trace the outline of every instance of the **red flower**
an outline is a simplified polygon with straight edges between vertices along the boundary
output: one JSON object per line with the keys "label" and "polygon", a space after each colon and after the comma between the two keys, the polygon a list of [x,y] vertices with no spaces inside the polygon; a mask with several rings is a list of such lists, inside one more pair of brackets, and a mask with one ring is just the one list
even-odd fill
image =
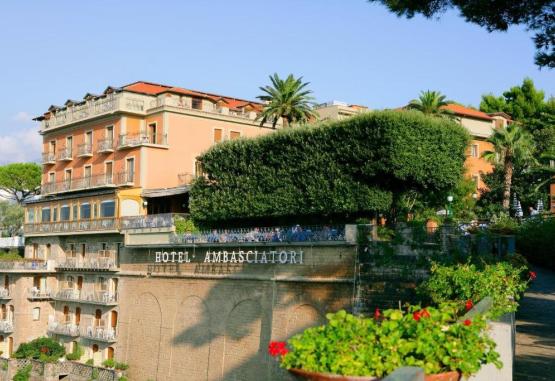
{"label": "red flower", "polygon": [[40,348],[40,352],[44,354],[48,353],[49,352],[49,348],[47,346],[43,346]]}
{"label": "red flower", "polygon": [[470,299],[466,301],[465,305],[466,311],[468,311],[472,309],[474,305],[472,301],[472,299],[471,301]]}
{"label": "red flower", "polygon": [[284,342],[270,342],[268,346],[268,351],[271,356],[275,357],[280,355],[284,355],[288,353],[288,349],[286,347],[286,343]]}
{"label": "red flower", "polygon": [[467,319],[464,321],[464,325],[466,326],[470,326],[472,324],[471,320]]}
{"label": "red flower", "polygon": [[374,313],[374,317],[376,320],[380,318],[382,314],[381,313],[379,308],[376,308]]}
{"label": "red flower", "polygon": [[420,311],[415,311],[413,314],[413,318],[415,321],[419,321],[421,319],[421,315]]}
{"label": "red flower", "polygon": [[430,317],[430,313],[425,309],[423,309],[422,311],[421,309],[420,315],[421,313],[421,317],[428,318]]}
{"label": "red flower", "polygon": [[529,275],[530,280],[535,280],[537,276],[536,272],[532,271],[531,272],[530,270]]}

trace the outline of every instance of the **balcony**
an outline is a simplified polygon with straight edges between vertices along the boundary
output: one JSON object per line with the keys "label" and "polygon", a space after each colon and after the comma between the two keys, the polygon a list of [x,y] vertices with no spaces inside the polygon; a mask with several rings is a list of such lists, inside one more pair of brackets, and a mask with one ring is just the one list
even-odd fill
{"label": "balcony", "polygon": [[71,288],[67,288],[59,291],[55,294],[53,298],[54,300],[65,301],[72,301],[76,302],[80,301],[80,294],[81,294],[80,290],[78,290]]}
{"label": "balcony", "polygon": [[133,173],[122,172],[124,173],[112,174],[101,174],[89,176],[74,178],[58,182],[47,182],[42,185],[42,194],[50,194],[70,192],[98,188],[112,188],[121,185],[133,185],[134,175]]}
{"label": "balcony", "polygon": [[114,140],[111,138],[105,138],[107,139],[102,139],[98,141],[98,148],[97,152],[100,153],[110,153],[114,151]]}
{"label": "balcony", "polygon": [[[81,233],[104,232],[110,231],[117,232],[119,228],[119,220],[113,217],[105,218],[86,220],[62,221],[57,222],[35,223],[29,223],[24,225],[24,231],[27,236],[31,235],[57,233],[65,233],[72,234]],[[0,261],[0,270],[2,264]]]}
{"label": "balcony", "polygon": [[115,250],[100,250],[98,254],[94,254],[92,255],[88,254],[84,257],[67,257],[57,265],[57,269],[69,271],[118,271],[116,260],[116,255]]}
{"label": "balcony", "polygon": [[118,304],[118,300],[117,293],[113,293],[106,291],[96,291],[86,294],[81,290],[66,288],[68,289],[63,289],[57,292],[53,298],[53,299],[61,301],[72,302],[76,302],[95,305],[113,306]]}
{"label": "balcony", "polygon": [[77,324],[67,322],[63,322],[49,321],[47,329],[49,333],[54,334],[72,337],[78,337],[80,334],[79,325]]}
{"label": "balcony", "polygon": [[116,332],[114,328],[102,325],[90,325],[83,329],[81,333],[81,337],[89,339],[106,343],[111,343],[116,342]]}
{"label": "balcony", "polygon": [[13,322],[9,320],[0,320],[0,333],[12,333],[13,331]]}
{"label": "balcony", "polygon": [[89,99],[80,103],[57,110],[47,119],[42,120],[41,130],[50,130],[74,123],[103,116],[112,114],[116,112],[127,112],[144,115],[145,111],[145,99],[149,99],[145,96],[126,93],[114,93],[94,99]]}
{"label": "balcony", "polygon": [[132,148],[140,146],[167,146],[167,135],[163,134],[125,134],[119,136],[118,147],[120,150]]}
{"label": "balcony", "polygon": [[122,217],[120,220],[120,226],[121,230],[148,229],[173,228],[176,220],[185,220],[188,214],[166,213],[160,214],[146,215]]}
{"label": "balcony", "polygon": [[9,291],[9,289],[5,288],[1,287],[3,288],[0,288],[0,300],[10,300],[11,298]]}
{"label": "balcony", "polygon": [[53,266],[50,265],[53,261],[46,261],[39,259],[23,259],[15,261],[0,261],[0,272],[20,272],[24,273],[31,272],[43,272],[52,270]]}
{"label": "balcony", "polygon": [[28,289],[27,294],[27,298],[30,300],[35,300],[37,301],[42,300],[47,300],[51,299],[51,291],[48,289],[42,289],[35,287]]}
{"label": "balcony", "polygon": [[77,148],[77,156],[81,158],[83,158],[92,157],[93,153],[92,152],[92,144],[88,143],[90,144],[84,143],[86,144],[79,144]]}
{"label": "balcony", "polygon": [[72,148],[70,147],[68,148],[63,148],[59,150],[56,157],[58,161],[64,161],[68,162],[73,160],[73,155]]}
{"label": "balcony", "polygon": [[42,164],[45,165],[50,165],[55,164],[56,158],[56,156],[54,152],[46,152],[42,154]]}

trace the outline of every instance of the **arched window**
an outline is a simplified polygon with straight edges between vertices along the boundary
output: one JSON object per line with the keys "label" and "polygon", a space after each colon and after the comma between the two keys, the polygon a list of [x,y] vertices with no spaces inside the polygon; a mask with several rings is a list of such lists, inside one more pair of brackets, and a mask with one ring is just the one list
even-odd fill
{"label": "arched window", "polygon": [[40,307],[34,307],[32,311],[32,315],[33,321],[37,321],[40,320]]}

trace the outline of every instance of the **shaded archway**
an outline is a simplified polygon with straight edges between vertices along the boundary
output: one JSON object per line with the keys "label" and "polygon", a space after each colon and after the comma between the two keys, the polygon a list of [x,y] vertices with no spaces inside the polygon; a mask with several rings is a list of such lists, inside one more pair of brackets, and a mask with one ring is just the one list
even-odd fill
{"label": "shaded archway", "polygon": [[304,304],[295,308],[294,312],[289,316],[287,323],[286,330],[286,334],[288,338],[300,332],[309,327],[320,325],[324,324],[326,321],[324,317],[314,306],[308,304]]}

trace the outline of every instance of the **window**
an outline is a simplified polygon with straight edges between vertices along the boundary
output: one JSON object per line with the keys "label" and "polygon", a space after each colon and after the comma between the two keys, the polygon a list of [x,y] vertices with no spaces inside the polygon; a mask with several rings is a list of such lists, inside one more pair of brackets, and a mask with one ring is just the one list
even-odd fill
{"label": "window", "polygon": [[105,173],[106,183],[108,184],[112,184],[113,182],[113,164],[111,161],[105,163]]}
{"label": "window", "polygon": [[192,98],[192,107],[193,109],[202,110],[202,99],[198,98]]}
{"label": "window", "polygon": [[135,165],[134,166],[135,161],[134,158],[128,158],[126,159],[127,171],[126,182],[131,183],[135,182],[134,181]]}
{"label": "window", "polygon": [[34,223],[35,221],[35,210],[33,208],[29,208],[27,212],[27,222],[30,223]]}
{"label": "window", "polygon": [[41,222],[50,222],[51,218],[51,211],[49,207],[45,207],[47,208],[42,208],[41,213]]}
{"label": "window", "polygon": [[470,156],[476,158],[479,156],[479,152],[478,145],[476,144],[472,144],[470,147]]}
{"label": "window", "polygon": [[67,138],[66,136],[66,155],[67,157],[71,157],[72,155],[72,145],[73,143],[72,136],[68,136]]}
{"label": "window", "polygon": [[80,218],[83,219],[90,219],[91,217],[91,211],[90,204],[88,203],[82,203],[80,206]]}
{"label": "window", "polygon": [[73,204],[73,207],[72,220],[74,220],[74,221],[78,219],[78,206],[77,204]]}
{"label": "window", "polygon": [[105,136],[106,140],[111,141],[113,141],[114,135],[114,127],[112,126],[107,126],[105,132]]}
{"label": "window", "polygon": [[55,181],[55,172],[51,172],[47,175],[49,176],[48,178],[48,182],[50,183],[54,183]]}
{"label": "window", "polygon": [[158,143],[157,136],[157,124],[155,123],[151,123],[149,124],[148,125],[148,142],[151,144],[156,144]]}
{"label": "window", "polygon": [[40,320],[40,307],[36,307],[34,308],[33,309],[33,320],[38,321],[36,320]]}
{"label": "window", "polygon": [[69,289],[73,289],[74,287],[74,277],[72,275],[68,275],[66,279],[67,288]]}
{"label": "window", "polygon": [[68,221],[70,218],[70,206],[68,205],[62,205],[60,208],[60,221]]}
{"label": "window", "polygon": [[52,208],[52,221],[55,222],[57,221],[58,215],[58,211],[57,207],[53,207],[55,208]]}
{"label": "window", "polygon": [[56,149],[56,142],[57,141],[54,140],[50,141],[49,146],[49,153],[55,153]]}
{"label": "window", "polygon": [[217,143],[222,141],[223,139],[223,130],[221,129],[215,128],[214,131],[214,143]]}
{"label": "window", "polygon": [[89,151],[92,146],[92,131],[87,131],[85,134],[85,145]]}
{"label": "window", "polygon": [[107,291],[108,288],[107,283],[107,279],[104,277],[99,277],[98,280],[97,285],[97,289],[100,291]]}
{"label": "window", "polygon": [[113,200],[109,200],[101,202],[100,207],[100,217],[114,217],[115,215],[115,201]]}
{"label": "window", "polygon": [[230,131],[230,140],[238,139],[241,135],[242,134],[238,131]]}
{"label": "window", "polygon": [[66,189],[71,189],[72,175],[72,169],[66,169],[64,175],[64,177]]}

